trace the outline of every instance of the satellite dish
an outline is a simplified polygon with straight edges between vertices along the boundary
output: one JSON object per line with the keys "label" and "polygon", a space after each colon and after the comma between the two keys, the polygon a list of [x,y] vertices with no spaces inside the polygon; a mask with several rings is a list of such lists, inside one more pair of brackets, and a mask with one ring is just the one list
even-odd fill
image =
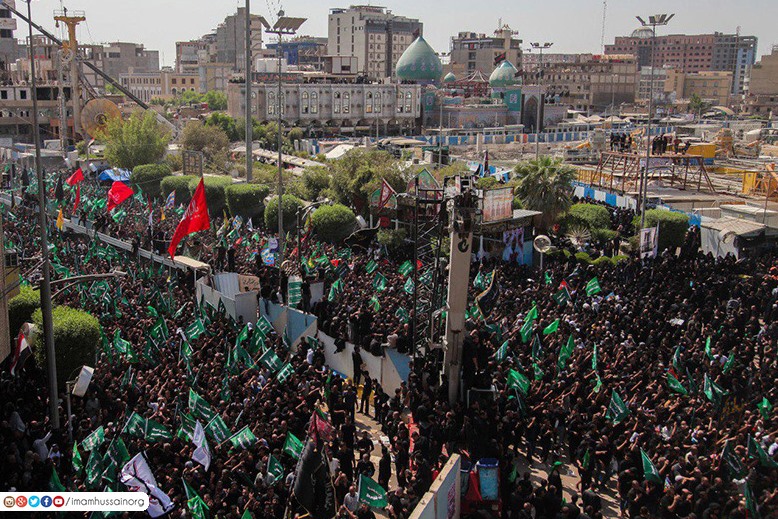
{"label": "satellite dish", "polygon": [[545,253],[549,251],[551,247],[551,241],[549,237],[545,235],[539,235],[534,239],[533,244],[535,250],[541,253]]}
{"label": "satellite dish", "polygon": [[96,98],[86,103],[81,112],[81,125],[90,137],[94,138],[105,129],[109,120],[114,118],[121,117],[121,113],[117,105],[105,98]]}

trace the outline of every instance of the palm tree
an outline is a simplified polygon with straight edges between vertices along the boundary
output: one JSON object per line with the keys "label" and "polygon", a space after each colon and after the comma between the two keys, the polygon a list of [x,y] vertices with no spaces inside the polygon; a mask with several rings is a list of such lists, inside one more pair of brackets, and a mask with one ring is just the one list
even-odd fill
{"label": "palm tree", "polygon": [[565,163],[560,159],[546,156],[518,164],[515,169],[515,178],[517,182],[515,192],[525,209],[541,211],[541,228],[547,228],[554,222],[559,215],[566,212],[572,204],[572,183],[576,177],[576,170],[571,166]]}

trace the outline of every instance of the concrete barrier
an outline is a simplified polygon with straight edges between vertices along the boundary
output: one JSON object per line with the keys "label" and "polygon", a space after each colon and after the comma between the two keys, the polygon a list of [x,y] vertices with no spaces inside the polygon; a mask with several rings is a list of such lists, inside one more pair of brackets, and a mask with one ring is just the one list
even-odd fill
{"label": "concrete barrier", "polygon": [[429,490],[423,497],[408,519],[459,519],[461,512],[461,482],[460,475],[461,459],[458,454],[453,454],[440,473],[433,482]]}

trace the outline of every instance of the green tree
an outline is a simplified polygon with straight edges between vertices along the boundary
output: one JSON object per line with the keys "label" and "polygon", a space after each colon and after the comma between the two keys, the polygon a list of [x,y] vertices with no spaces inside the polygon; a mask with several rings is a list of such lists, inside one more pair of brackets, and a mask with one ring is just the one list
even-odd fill
{"label": "green tree", "polygon": [[395,251],[405,246],[405,241],[407,236],[407,232],[404,228],[397,229],[380,229],[377,234],[377,239],[380,244],[386,246],[391,251]]}
{"label": "green tree", "polygon": [[515,193],[519,198],[523,207],[529,210],[541,211],[541,227],[546,228],[552,224],[560,214],[564,213],[570,208],[572,201],[572,182],[576,176],[575,168],[563,163],[561,159],[544,156],[536,160],[532,160],[518,164],[515,169],[515,174],[518,179]]}
{"label": "green tree", "polygon": [[[645,216],[645,228],[647,228],[659,226],[659,240],[658,247],[660,252],[669,248],[672,253],[676,248],[682,246],[688,229],[689,224],[688,215],[681,213],[658,209],[647,210]],[[639,231],[640,225],[640,217],[638,214],[633,220],[634,228]]]}
{"label": "green tree", "polygon": [[496,189],[494,188],[498,187],[499,181],[495,177],[489,176],[479,178],[476,182],[476,186],[478,189],[485,190]]}
{"label": "green tree", "polygon": [[[58,306],[53,309],[54,342],[56,347],[57,378],[60,389],[64,388],[66,382],[73,373],[83,365],[93,365],[95,358],[95,346],[101,342],[99,321],[89,313],[65,306]],[[33,349],[38,365],[45,365],[46,359],[46,349],[43,344],[43,333],[38,333]],[[39,330],[43,330],[41,309],[37,309],[33,315],[32,320]]]}
{"label": "green tree", "polygon": [[[288,231],[292,229],[296,226],[296,218],[297,212],[303,205],[300,199],[291,195],[284,194],[282,199],[283,217],[283,221],[284,231]],[[278,195],[269,200],[266,206],[264,214],[265,224],[267,228],[277,232],[278,228]]]}
{"label": "green tree", "polygon": [[194,103],[199,103],[203,102],[203,96],[195,91],[189,90],[184,90],[181,94],[176,100],[176,103],[180,106],[186,105],[190,105]]}
{"label": "green tree", "polygon": [[370,195],[380,187],[383,178],[398,192],[403,192],[406,187],[407,179],[400,167],[400,162],[387,152],[373,149],[354,148],[332,164],[332,175],[330,187],[336,198],[336,201],[345,205],[352,205],[362,212],[366,211]]}
{"label": "green tree", "polygon": [[246,219],[251,218],[258,222],[264,211],[264,199],[270,194],[270,189],[268,186],[259,184],[231,184],[224,189],[227,206],[231,215],[235,216],[239,215]]}
{"label": "green tree", "polygon": [[336,204],[329,206],[323,206],[318,208],[313,212],[312,219],[312,224],[318,235],[322,240],[334,243],[339,242],[351,234],[356,223],[356,218],[352,210],[345,206],[340,204]]}
{"label": "green tree", "polygon": [[568,216],[577,223],[583,223],[589,230],[602,229],[609,229],[611,225],[610,214],[607,208],[602,206],[593,204],[580,203],[572,206],[568,212]]}
{"label": "green tree", "polygon": [[149,164],[137,166],[133,171],[131,177],[131,183],[134,188],[140,188],[141,191],[152,198],[158,198],[160,195],[160,183],[165,177],[170,175],[171,171],[169,165],[164,164]]}
{"label": "green tree", "polygon": [[691,94],[689,101],[689,112],[700,116],[711,107],[711,104],[705,101],[696,94]]}
{"label": "green tree", "polygon": [[[226,205],[225,192],[226,187],[232,185],[232,178],[223,176],[204,176],[205,193],[208,209],[211,216],[221,215]],[[190,197],[194,192],[200,180],[198,177],[194,177],[189,183],[189,189]]]}
{"label": "green tree", "polygon": [[205,125],[199,121],[190,121],[184,128],[182,139],[182,145],[186,151],[197,151],[203,153],[205,160],[205,167],[210,171],[217,173],[224,173],[228,160],[228,155],[229,139],[227,135],[223,130],[216,126]]}
{"label": "green tree", "polygon": [[36,309],[40,308],[41,304],[39,291],[33,290],[30,286],[22,285],[19,294],[10,300],[8,304],[9,326],[9,334],[13,341],[21,326],[26,322],[31,322],[32,316]]}
{"label": "green tree", "polygon": [[175,191],[175,201],[177,205],[181,204],[185,204],[189,202],[191,198],[191,194],[189,190],[189,183],[195,180],[199,180],[197,176],[172,175],[164,178],[160,183],[161,194],[165,199],[171,192]]}
{"label": "green tree", "polygon": [[305,169],[302,174],[302,181],[305,188],[306,195],[305,198],[312,201],[319,199],[321,192],[330,186],[330,171],[327,167],[319,166],[314,166]]}
{"label": "green tree", "polygon": [[304,135],[304,131],[298,127],[292,127],[287,134],[287,139],[292,143],[299,140],[303,139]]}
{"label": "green tree", "polygon": [[245,132],[242,127],[239,133],[237,121],[228,115],[223,113],[211,113],[205,121],[205,126],[214,126],[219,128],[224,131],[230,141],[236,141],[242,139]]}
{"label": "green tree", "polygon": [[204,100],[208,105],[209,109],[214,111],[227,109],[227,97],[225,93],[212,90],[207,92],[204,96]]}
{"label": "green tree", "polygon": [[153,111],[149,110],[144,112],[140,111],[133,112],[126,121],[117,117],[109,120],[101,138],[106,144],[104,156],[112,166],[120,168],[133,169],[138,165],[156,163],[162,160],[167,147],[170,141],[170,133],[158,123]]}

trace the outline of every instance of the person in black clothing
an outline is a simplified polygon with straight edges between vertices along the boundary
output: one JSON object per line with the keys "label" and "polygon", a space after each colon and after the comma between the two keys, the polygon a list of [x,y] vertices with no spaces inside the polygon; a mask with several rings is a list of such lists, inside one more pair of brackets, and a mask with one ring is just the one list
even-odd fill
{"label": "person in black clothing", "polygon": [[378,478],[378,482],[384,489],[388,489],[389,481],[391,477],[391,457],[388,450],[386,446],[382,446],[382,455],[379,463]]}
{"label": "person in black clothing", "polygon": [[354,378],[353,379],[356,386],[360,384],[362,373],[362,367],[363,361],[360,353],[360,349],[358,345],[354,345],[354,350],[352,354],[352,358]]}
{"label": "person in black clothing", "polygon": [[227,252],[227,272],[236,272],[235,265],[235,261],[236,251],[234,246],[229,248]]}

